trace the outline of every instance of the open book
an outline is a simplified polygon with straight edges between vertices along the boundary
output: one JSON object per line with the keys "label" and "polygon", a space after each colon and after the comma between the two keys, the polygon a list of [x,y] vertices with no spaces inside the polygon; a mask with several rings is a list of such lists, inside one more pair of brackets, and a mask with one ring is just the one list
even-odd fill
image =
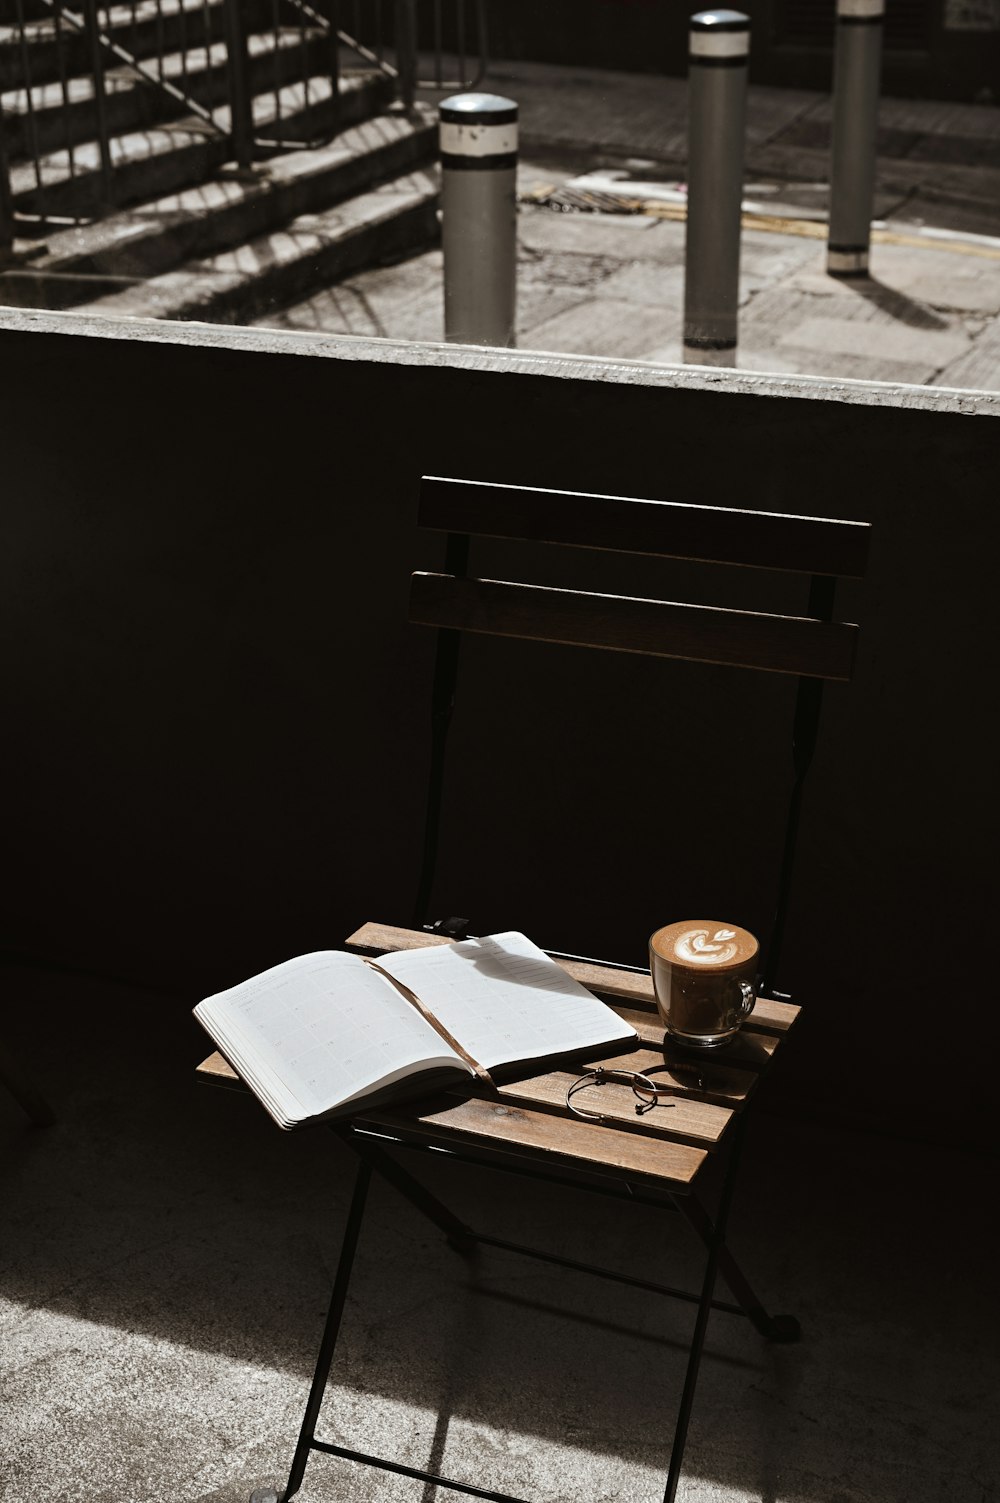
{"label": "open book", "polygon": [[586,1052],[606,1053],[638,1043],[636,1032],[522,934],[514,932],[388,954],[373,962],[343,951],[320,951],[296,957],[198,1003],[193,1011],[222,1053],[283,1129],[321,1119],[350,1115],[379,1104],[469,1080],[484,1072]]}

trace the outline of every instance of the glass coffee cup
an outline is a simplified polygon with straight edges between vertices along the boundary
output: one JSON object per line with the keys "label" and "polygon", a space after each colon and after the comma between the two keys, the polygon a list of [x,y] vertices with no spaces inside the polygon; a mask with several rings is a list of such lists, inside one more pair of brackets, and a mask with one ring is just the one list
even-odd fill
{"label": "glass coffee cup", "polygon": [[736,1034],[753,1009],[756,999],[754,990],[759,948],[758,942],[749,930],[713,920],[675,922],[656,930],[649,940],[650,969],[658,1012],[668,1034],[682,1045],[703,1050],[721,1047]]}

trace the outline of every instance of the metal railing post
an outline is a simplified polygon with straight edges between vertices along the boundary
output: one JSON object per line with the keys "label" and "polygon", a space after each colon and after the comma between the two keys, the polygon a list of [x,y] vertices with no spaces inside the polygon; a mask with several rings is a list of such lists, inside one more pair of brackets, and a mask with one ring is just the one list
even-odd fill
{"label": "metal railing post", "polygon": [[417,29],[416,0],[396,0],[394,23],[396,59],[399,98],[405,110],[412,111],[416,99],[418,66],[417,53]]}
{"label": "metal railing post", "polygon": [[827,252],[827,273],[837,276],[864,276],[868,273],[870,233],[875,191],[875,156],[884,11],[885,0],[837,0],[834,72],[830,207]]}
{"label": "metal railing post", "polygon": [[101,170],[102,198],[107,205],[113,204],[115,197],[113,171],[108,123],[104,64],[97,11],[96,0],[82,0],[81,8],[85,25],[94,90],[94,103]]}
{"label": "metal railing post", "polygon": [[6,124],[0,107],[0,263],[9,258],[13,246],[14,236],[14,222],[13,201],[10,183],[6,145]]}
{"label": "metal railing post", "polygon": [[486,8],[486,0],[476,0],[475,14],[476,18],[478,54],[478,68],[472,87],[484,77],[489,69],[489,43],[488,22]]}
{"label": "metal railing post", "polygon": [[690,19],[688,180],[685,254],[684,351],[724,351],[736,349],[743,166],[750,17],[734,10],[720,9],[699,12]]}
{"label": "metal railing post", "polygon": [[230,133],[234,158],[239,168],[249,168],[253,161],[254,131],[252,97],[249,81],[249,63],[246,31],[242,9],[242,0],[225,0],[224,17],[230,111]]}
{"label": "metal railing post", "polygon": [[519,106],[510,99],[487,93],[469,93],[450,96],[440,104],[440,142],[445,341],[511,347],[515,345],[516,279],[516,185]]}
{"label": "metal railing post", "polygon": [[340,130],[341,118],[340,69],[340,7],[339,0],[317,0],[316,9],[324,25],[325,53],[327,60],[327,71],[331,86],[331,103],[330,110],[331,130],[335,133]]}

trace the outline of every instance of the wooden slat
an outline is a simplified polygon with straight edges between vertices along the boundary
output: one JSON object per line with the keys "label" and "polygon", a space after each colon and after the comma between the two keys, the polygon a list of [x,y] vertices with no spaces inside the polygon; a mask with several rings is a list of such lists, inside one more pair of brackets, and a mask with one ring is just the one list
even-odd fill
{"label": "wooden slat", "polygon": [[[556,963],[571,976],[589,989],[607,998],[628,1003],[632,1008],[656,1011],[651,977],[646,972],[633,972],[589,962],[556,958]],[[366,922],[348,938],[346,947],[380,954],[395,950],[406,950],[451,942],[448,938],[423,931],[371,922]],[[788,1032],[802,1010],[796,1005],[759,997],[745,1028],[781,1033]]]}
{"label": "wooden slat", "polygon": [[[635,1111],[636,1097],[626,1084],[611,1083],[583,1091],[574,1099],[574,1103],[609,1117],[624,1130],[667,1136],[710,1149],[718,1146],[733,1116],[732,1110],[681,1094],[666,1098],[650,1111],[639,1116]],[[499,1085],[495,1093],[502,1101],[534,1108],[550,1109],[557,1116],[567,1116],[566,1091],[586,1067],[579,1070],[550,1072]],[[617,1057],[602,1062],[623,1069],[637,1068]],[[658,1085],[671,1084],[664,1073],[651,1076]]]}
{"label": "wooden slat", "polygon": [[[741,1069],[763,1069],[769,1064],[781,1041],[780,1036],[752,1031],[745,1025],[724,1047],[725,1063]],[[693,1056],[687,1051],[665,1042],[665,1031],[659,1017],[644,1010],[634,1009],[612,1000],[609,1004],[622,1019],[635,1029],[642,1045],[656,1049],[674,1051],[675,1057],[690,1060]],[[707,1057],[713,1061],[722,1056],[720,1050]]]}
{"label": "wooden slat", "polygon": [[707,1060],[693,1060],[678,1049],[639,1048],[631,1052],[614,1056],[614,1061],[592,1059],[581,1063],[580,1071],[601,1064],[613,1063],[616,1068],[647,1072],[658,1083],[669,1085],[679,1094],[739,1111],[756,1086],[758,1074],[752,1070],[735,1068]]}
{"label": "wooden slat", "polygon": [[[648,973],[617,970],[594,963],[556,958],[556,963],[583,985],[605,997],[626,1002],[631,1006],[656,1011],[656,1005],[652,979]],[[766,998],[758,998],[752,1013],[743,1026],[755,1029],[784,1033],[794,1024],[801,1010],[797,1005]]]}
{"label": "wooden slat", "polygon": [[387,1130],[408,1139],[446,1145],[451,1140],[510,1152],[514,1148],[543,1162],[567,1165],[589,1172],[646,1181],[680,1193],[688,1190],[707,1157],[705,1150],[674,1142],[660,1134],[612,1131],[599,1124],[527,1110],[506,1102],[473,1098],[432,1105],[427,1110],[380,1112],[358,1118],[358,1125]]}
{"label": "wooden slat", "polygon": [[421,479],[419,525],[435,530],[648,555],[843,577],[863,577],[867,564],[870,524],[587,493],[565,492],[458,479],[426,476]]}
{"label": "wooden slat", "polygon": [[225,1085],[243,1085],[239,1077],[230,1064],[220,1052],[215,1052],[209,1056],[197,1067],[196,1074],[200,1077],[213,1083]]}
{"label": "wooden slat", "polygon": [[447,937],[425,931],[385,924],[373,921],[366,921],[345,940],[345,949],[369,951],[377,954],[395,950],[408,950],[454,942]]}
{"label": "wooden slat", "polygon": [[796,1005],[758,996],[751,1014],[744,1022],[742,1026],[752,1032],[771,1032],[785,1034],[799,1016],[801,1009]]}
{"label": "wooden slat", "polygon": [[[578,1164],[600,1172],[627,1170],[630,1175],[681,1189],[689,1186],[706,1155],[721,1143],[734,1111],[741,1108],[754,1088],[756,1073],[768,1064],[780,1038],[740,1033],[725,1050],[725,1060],[694,1058],[666,1041],[658,1015],[647,1006],[629,1007],[624,999],[610,998],[610,1005],[640,1035],[641,1047],[610,1059],[582,1060],[577,1070],[548,1071],[499,1084],[494,1091],[471,1097],[467,1087],[457,1087],[422,1110],[420,1103],[359,1119],[423,1140],[446,1142],[452,1136]],[[640,1117],[635,1112],[635,1100],[627,1087],[611,1085],[588,1092],[586,1104],[614,1120],[618,1130],[572,1117],[566,1106],[566,1089],[579,1074],[599,1063],[650,1073],[654,1079],[675,1089],[670,1105],[660,1105]],[[346,948],[360,950],[410,949],[451,942],[444,936],[367,922],[349,937]],[[198,1077],[219,1085],[242,1086],[238,1076],[221,1053],[215,1051],[198,1066]],[[636,975],[581,962],[558,962],[579,979],[605,979],[609,974],[635,989]]]}
{"label": "wooden slat", "polygon": [[[673,1105],[657,1107],[640,1119],[635,1115],[635,1098],[627,1087],[611,1085],[587,1094],[582,1104],[618,1120],[623,1130],[639,1130],[714,1150],[720,1142],[734,1112],[743,1108],[757,1080],[753,1072],[706,1065],[702,1073],[704,1089],[698,1089],[692,1076],[686,1072],[676,1072],[664,1065],[662,1054],[641,1050],[614,1058],[616,1068],[648,1071],[655,1083],[672,1087],[677,1094],[669,1099]],[[567,1086],[578,1076],[571,1072],[556,1072],[502,1085],[496,1090],[500,1100],[566,1115],[565,1096]],[[208,1083],[230,1088],[247,1089],[225,1057],[216,1051],[197,1066],[195,1075]],[[470,1091],[457,1086],[448,1096],[468,1097]],[[611,1064],[610,1060],[581,1063],[580,1072],[597,1063]]]}
{"label": "wooden slat", "polygon": [[844,681],[853,673],[857,628],[851,624],[560,589],[502,581],[471,579],[431,573],[415,573],[411,579],[409,618],[419,624],[487,634]]}
{"label": "wooden slat", "polygon": [[[614,1064],[616,1068],[651,1071],[655,1083],[670,1086],[676,1091],[671,1107],[658,1107],[640,1119],[635,1115],[635,1098],[627,1087],[611,1085],[589,1094],[583,1104],[621,1121],[622,1127],[670,1136],[712,1149],[720,1142],[734,1111],[743,1106],[756,1078],[749,1072],[705,1067],[704,1075],[705,1089],[699,1091],[691,1075],[672,1071],[663,1064],[663,1054],[640,1050],[626,1055],[580,1065],[581,1072],[597,1063]],[[495,1093],[503,1100],[566,1115],[565,1098],[567,1086],[579,1075],[574,1072],[553,1072],[499,1085]],[[209,1083],[232,1087],[243,1087],[242,1080],[220,1052],[208,1056],[196,1069],[196,1075]],[[466,1097],[471,1093],[468,1088],[457,1087],[448,1095]]]}
{"label": "wooden slat", "polygon": [[[753,1071],[707,1061],[696,1066],[658,1050],[640,1049],[614,1057],[615,1067],[652,1072],[652,1078],[659,1083],[669,1085],[681,1096],[739,1111],[755,1087],[757,1077]],[[195,1071],[198,1076],[211,1083],[229,1086],[243,1086],[238,1075],[221,1053],[215,1052],[202,1061]],[[511,1091],[516,1099],[524,1082],[501,1087],[501,1093]],[[600,1063],[609,1064],[609,1059],[581,1061],[580,1072]],[[549,1099],[546,1087],[539,1100]]]}

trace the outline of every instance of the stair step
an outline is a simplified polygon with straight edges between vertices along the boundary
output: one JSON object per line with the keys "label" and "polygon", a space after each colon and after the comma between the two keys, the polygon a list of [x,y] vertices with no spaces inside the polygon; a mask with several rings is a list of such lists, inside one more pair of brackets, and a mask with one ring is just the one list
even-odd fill
{"label": "stair step", "polygon": [[253,173],[220,177],[98,221],[47,236],[45,251],[23,266],[0,274],[0,303],[51,308],[70,307],[114,291],[119,282],[153,277],[189,259],[203,258],[268,232],[302,215],[326,209],[360,191],[432,161],[436,150],[436,112],[424,105],[410,120],[400,112],[371,118],[343,132],[326,147],[278,155]]}
{"label": "stair step", "polygon": [[[117,202],[135,202],[148,193],[163,192],[213,174],[231,157],[232,151],[227,135],[208,129],[199,120],[189,117],[176,123],[111,138],[110,151]],[[37,188],[34,167],[23,164],[10,169],[11,190],[15,212],[44,219],[96,217],[103,209],[101,166],[98,144],[93,141],[81,144],[72,155],[63,150],[49,154],[38,163],[43,187]]]}
{"label": "stair step", "polygon": [[[176,122],[111,138],[109,145],[116,203],[125,205],[211,176],[232,157],[232,147],[225,133],[212,130],[190,116]],[[45,221],[63,219],[69,221],[100,216],[110,208],[103,200],[100,151],[96,141],[88,141],[69,152],[61,151],[47,155],[38,163],[43,187],[37,187],[34,166],[22,165],[11,168],[11,188],[15,213]]]}
{"label": "stair step", "polygon": [[[204,41],[206,22],[211,40],[223,37],[223,0],[149,0],[138,0],[134,10],[130,4],[113,5],[100,15],[101,31],[140,59],[156,54],[161,48],[177,50],[198,39]],[[0,88],[4,91],[58,81],[64,72],[69,78],[90,71],[89,44],[84,32],[50,11],[41,19],[26,21],[22,32],[18,25],[0,26]],[[24,76],[24,55],[27,54],[29,79]],[[111,60],[107,50],[101,53],[107,63]],[[79,17],[79,7],[69,7]]]}
{"label": "stair step", "polygon": [[438,185],[436,172],[417,170],[321,212],[300,215],[285,226],[233,249],[189,262],[175,270],[88,304],[86,310],[100,315],[245,323],[378,261],[402,255],[433,243],[438,235]]}
{"label": "stair step", "polygon": [[[136,0],[135,4],[112,5],[106,13],[101,7],[101,31],[139,60],[152,58],[162,51],[177,52],[224,38],[224,0]],[[27,51],[31,85],[58,82],[64,71],[67,78],[90,72],[89,44],[86,35],[64,18],[57,23],[54,13],[39,20],[25,22],[22,52],[20,27],[0,25],[0,92],[25,87],[27,81],[23,75],[23,51]],[[272,24],[271,8],[262,0],[246,0],[245,22],[248,32],[264,31]],[[102,54],[106,63],[111,64],[113,55],[105,49]],[[79,7],[69,4],[64,8],[80,15]]]}
{"label": "stair step", "polygon": [[44,0],[0,0],[0,26],[13,26],[18,23],[20,15],[26,20],[35,20],[51,14],[51,10]]}
{"label": "stair step", "polygon": [[[10,90],[0,98],[0,107],[7,122],[7,150],[11,162],[30,155],[36,150],[48,154],[92,140],[98,130],[93,78],[89,74],[61,81],[32,87],[29,101],[27,89]],[[115,135],[161,123],[190,113],[184,102],[124,65],[108,68],[105,74],[106,115],[108,132]],[[256,34],[248,38],[250,89],[256,95],[273,88],[276,69],[287,78],[317,75],[323,71],[328,45],[326,38],[314,34],[304,39],[297,29],[286,28],[281,31]],[[162,68],[155,59],[143,66],[205,108],[211,109],[227,102],[229,87],[226,46],[220,41],[207,48],[171,53],[162,59]],[[392,87],[387,79],[382,89]]]}
{"label": "stair step", "polygon": [[[183,189],[212,177],[232,158],[229,106],[221,105],[215,112],[216,129],[192,115],[141,131],[133,131],[111,138],[110,147],[116,205],[126,206]],[[10,178],[15,211],[44,219],[96,217],[107,211],[103,204],[100,154],[97,142],[92,140],[73,149],[49,153],[39,164],[43,187],[38,190],[34,164],[22,163],[11,167]],[[316,76],[306,84],[289,85],[276,96],[270,92],[254,99],[255,132],[266,137],[311,140],[323,125],[326,136],[332,134],[332,85],[329,77]],[[342,79],[340,94],[342,124],[364,116],[376,100],[384,99],[384,86],[377,77]]]}

